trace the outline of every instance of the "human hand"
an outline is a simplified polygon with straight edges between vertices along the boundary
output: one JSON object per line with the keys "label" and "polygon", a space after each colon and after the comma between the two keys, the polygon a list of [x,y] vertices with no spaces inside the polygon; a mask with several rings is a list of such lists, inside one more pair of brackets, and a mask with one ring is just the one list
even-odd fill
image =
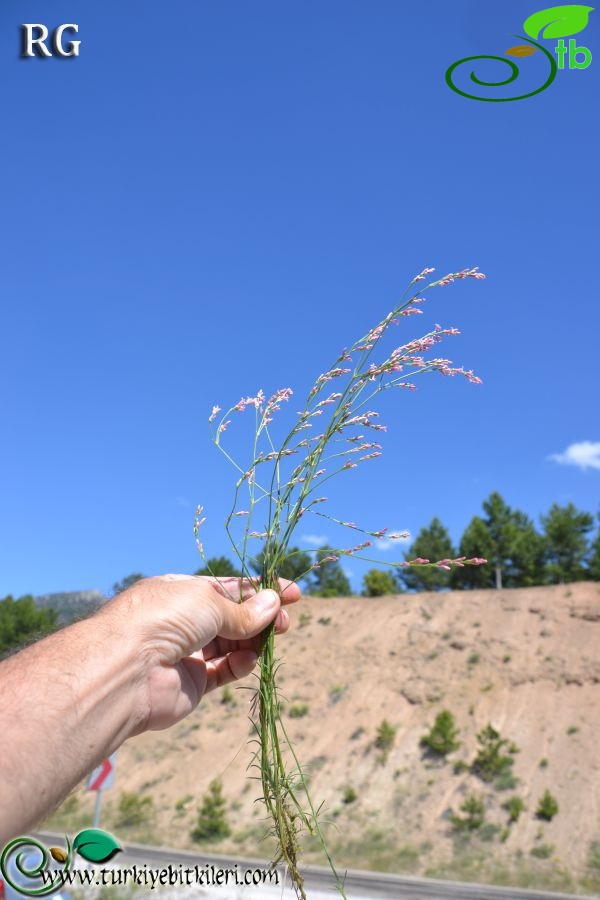
{"label": "human hand", "polygon": [[208,691],[248,675],[255,666],[262,644],[262,632],[274,621],[276,633],[284,633],[289,628],[289,615],[281,606],[300,600],[300,591],[297,584],[280,579],[281,597],[274,591],[259,592],[246,580],[242,582],[243,603],[234,602],[229,596],[240,596],[240,578],[215,579],[203,576],[166,575],[141,580],[109,604],[113,615],[123,615],[123,628],[141,642],[142,676],[139,693],[140,704],[145,706],[138,716],[141,723],[135,733],[166,728],[188,715]]}

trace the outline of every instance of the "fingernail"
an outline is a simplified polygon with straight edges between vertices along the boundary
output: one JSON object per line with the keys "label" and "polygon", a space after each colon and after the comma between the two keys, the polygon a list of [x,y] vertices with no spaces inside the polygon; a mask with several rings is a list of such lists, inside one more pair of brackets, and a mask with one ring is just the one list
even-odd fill
{"label": "fingernail", "polygon": [[282,608],[278,613],[275,620],[275,626],[277,630],[285,630],[289,623],[289,617],[287,612]]}

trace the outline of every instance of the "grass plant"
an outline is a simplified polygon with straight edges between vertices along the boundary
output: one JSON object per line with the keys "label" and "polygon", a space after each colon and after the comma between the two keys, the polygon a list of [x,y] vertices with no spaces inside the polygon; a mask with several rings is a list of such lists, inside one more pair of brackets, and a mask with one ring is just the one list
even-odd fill
{"label": "grass plant", "polygon": [[[351,546],[331,547],[316,556],[310,568],[296,579],[348,556],[379,563],[365,554],[375,541],[401,542],[409,536],[406,532],[391,532],[386,528],[365,528],[324,511],[323,486],[332,478],[355,469],[381,456],[382,446],[379,440],[387,429],[374,405],[376,400],[387,391],[413,392],[416,377],[428,373],[463,377],[477,385],[481,380],[470,370],[453,366],[451,360],[426,355],[443,339],[459,333],[458,329],[436,326],[423,336],[382,352],[385,341],[404,319],[422,314],[421,306],[428,291],[460,280],[485,278],[475,267],[426,282],[433,269],[427,268],[414,278],[394,309],[347,349],[342,350],[330,367],[317,377],[292,426],[281,440],[274,419],[293,393],[289,387],[277,391],[268,399],[261,389],[253,396],[243,397],[225,412],[215,405],[210,415],[213,442],[238,472],[233,501],[225,526],[243,577],[256,589],[280,589],[279,575],[301,551],[295,549],[291,539],[299,522],[315,516],[359,537]],[[259,662],[259,683],[253,709],[254,730],[258,746],[253,760],[260,772],[262,795],[278,848],[273,863],[285,863],[298,897],[306,898],[299,862],[301,833],[306,832],[321,843],[341,896],[345,896],[344,885],[327,850],[320,824],[320,809],[312,801],[305,776],[282,719],[277,679],[278,665],[273,627],[267,629]],[[254,412],[250,456],[242,463],[227,445],[225,435],[235,416],[248,411]],[[395,568],[412,566],[446,570],[485,563],[481,558],[433,559],[418,558],[388,563]],[[194,529],[199,552],[207,562],[199,535],[204,519],[199,506]],[[242,602],[241,595],[230,599]]]}

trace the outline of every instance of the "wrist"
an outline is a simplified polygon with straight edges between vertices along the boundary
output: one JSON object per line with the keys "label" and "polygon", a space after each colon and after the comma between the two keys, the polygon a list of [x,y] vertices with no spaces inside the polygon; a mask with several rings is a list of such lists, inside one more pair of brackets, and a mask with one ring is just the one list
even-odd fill
{"label": "wrist", "polygon": [[[0,767],[8,774],[3,784],[3,802],[0,806],[0,838],[31,827],[52,809],[97,765],[129,737],[143,729],[148,713],[144,683],[144,666],[138,653],[135,635],[125,627],[118,610],[108,608],[92,617],[76,623],[30,646],[2,663],[3,704],[0,710]],[[35,773],[35,791],[31,789],[29,773]]]}
{"label": "wrist", "polygon": [[95,616],[87,621],[93,629],[94,640],[106,651],[102,655],[98,675],[105,683],[103,689],[96,685],[99,694],[104,694],[107,700],[115,701],[115,726],[117,730],[115,737],[115,747],[130,737],[143,731],[150,712],[148,694],[148,681],[153,662],[153,655],[143,638],[143,630],[135,621],[134,608],[137,604],[130,596],[126,604],[121,602],[123,597],[113,599]]}

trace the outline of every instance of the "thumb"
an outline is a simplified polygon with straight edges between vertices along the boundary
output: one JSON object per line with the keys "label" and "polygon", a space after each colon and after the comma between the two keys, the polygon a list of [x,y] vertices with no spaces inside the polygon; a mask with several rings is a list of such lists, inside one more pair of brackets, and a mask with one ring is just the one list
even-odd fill
{"label": "thumb", "polygon": [[263,590],[252,596],[242,603],[235,603],[227,598],[215,593],[213,600],[217,608],[220,620],[218,634],[225,638],[233,640],[241,640],[251,638],[261,633],[275,618],[280,608],[281,603],[280,598],[274,590]]}

